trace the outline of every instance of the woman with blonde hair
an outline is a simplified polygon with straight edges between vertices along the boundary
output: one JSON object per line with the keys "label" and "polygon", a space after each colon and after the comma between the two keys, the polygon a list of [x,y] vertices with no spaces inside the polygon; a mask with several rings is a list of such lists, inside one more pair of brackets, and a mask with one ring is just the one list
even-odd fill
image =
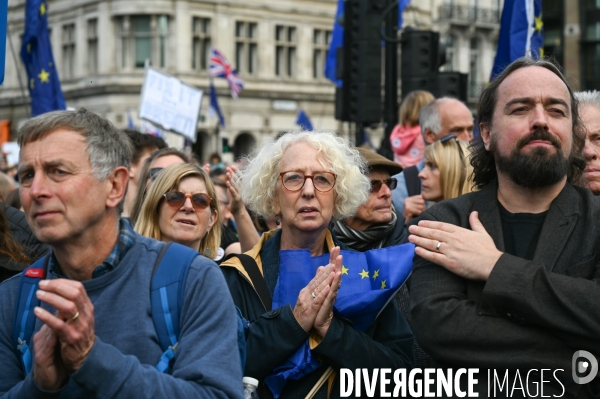
{"label": "woman with blonde hair", "polygon": [[474,191],[472,177],[473,168],[470,162],[470,151],[468,141],[457,140],[455,135],[451,134],[428,146],[425,151],[425,168],[419,173],[419,177],[422,181],[422,196],[424,200],[438,202],[442,200],[454,198],[466,193]]}
{"label": "woman with blonde hair", "polygon": [[167,242],[176,242],[190,247],[205,256],[212,259],[216,256],[220,244],[221,230],[218,211],[219,206],[215,189],[209,177],[203,169],[195,165],[185,163],[172,165],[162,170],[150,188],[142,204],[138,218],[134,228],[139,234]]}
{"label": "woman with blonde hair", "polygon": [[418,164],[422,159],[425,146],[419,123],[419,114],[421,109],[436,98],[430,92],[422,90],[417,90],[409,93],[403,101],[399,110],[399,124],[395,127],[390,136],[391,147],[394,152],[394,161],[399,164],[404,168]]}

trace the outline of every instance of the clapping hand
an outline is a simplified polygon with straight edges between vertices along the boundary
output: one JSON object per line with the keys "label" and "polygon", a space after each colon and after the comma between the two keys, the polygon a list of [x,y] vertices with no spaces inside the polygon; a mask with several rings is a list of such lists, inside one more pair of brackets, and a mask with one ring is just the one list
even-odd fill
{"label": "clapping hand", "polygon": [[309,332],[314,328],[319,335],[324,336],[328,329],[333,315],[333,306],[340,286],[342,258],[339,247],[334,247],[330,253],[330,260],[328,265],[319,267],[314,278],[300,292],[293,312],[296,319],[305,331]]}

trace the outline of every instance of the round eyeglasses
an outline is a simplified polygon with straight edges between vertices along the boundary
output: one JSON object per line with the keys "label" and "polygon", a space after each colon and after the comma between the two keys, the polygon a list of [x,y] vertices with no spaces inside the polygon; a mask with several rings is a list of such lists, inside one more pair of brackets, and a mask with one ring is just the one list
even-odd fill
{"label": "round eyeglasses", "polygon": [[205,193],[187,194],[177,191],[173,191],[164,194],[167,205],[174,209],[178,209],[182,207],[188,197],[189,199],[190,197],[193,208],[197,210],[203,210],[210,206],[212,202],[212,198]]}
{"label": "round eyeglasses", "polygon": [[336,175],[330,172],[318,172],[313,175],[305,175],[300,172],[289,171],[280,173],[280,177],[283,185],[288,191],[296,192],[302,189],[305,184],[306,179],[310,178],[312,181],[315,189],[320,192],[328,192],[333,188],[336,182]]}

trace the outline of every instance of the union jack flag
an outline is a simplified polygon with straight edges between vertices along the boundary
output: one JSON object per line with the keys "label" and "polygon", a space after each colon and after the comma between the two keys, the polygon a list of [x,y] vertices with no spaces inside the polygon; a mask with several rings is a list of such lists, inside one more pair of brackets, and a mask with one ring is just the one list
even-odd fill
{"label": "union jack flag", "polygon": [[223,56],[221,52],[213,46],[211,52],[209,68],[209,72],[212,77],[225,78],[229,83],[231,93],[233,98],[237,98],[242,89],[244,83],[227,59]]}

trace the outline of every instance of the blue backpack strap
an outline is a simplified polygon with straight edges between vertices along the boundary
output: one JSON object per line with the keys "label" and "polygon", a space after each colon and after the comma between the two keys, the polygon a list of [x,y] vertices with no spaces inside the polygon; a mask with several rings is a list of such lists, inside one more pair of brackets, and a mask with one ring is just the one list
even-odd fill
{"label": "blue backpack strap", "polygon": [[242,372],[244,373],[245,369],[245,365],[247,357],[246,342],[247,336],[249,332],[249,323],[243,316],[240,309],[236,305],[235,307],[237,315],[238,329],[237,333],[238,337],[238,348],[241,362]]}
{"label": "blue backpack strap", "polygon": [[14,347],[17,353],[21,358],[25,375],[30,373],[32,365],[32,358],[30,348],[31,341],[34,330],[36,318],[33,309],[41,304],[35,294],[38,288],[39,282],[45,278],[46,270],[46,264],[48,255],[39,259],[33,264],[25,269],[20,275],[18,295],[18,301],[15,314],[12,334]]}
{"label": "blue backpack strap", "polygon": [[152,316],[161,348],[164,352],[155,368],[161,372],[168,372],[170,361],[174,358],[180,334],[180,319],[183,302],[184,290],[189,268],[193,260],[199,253],[188,247],[175,243],[168,243],[163,248],[156,262],[151,285],[151,302]]}

